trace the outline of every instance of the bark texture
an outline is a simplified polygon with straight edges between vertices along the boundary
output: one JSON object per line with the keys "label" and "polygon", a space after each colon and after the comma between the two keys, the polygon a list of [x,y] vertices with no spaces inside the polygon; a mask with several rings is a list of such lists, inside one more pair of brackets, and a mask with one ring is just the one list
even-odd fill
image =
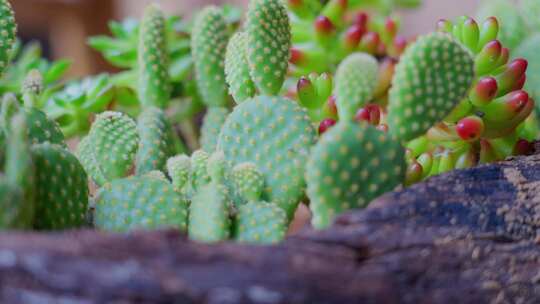
{"label": "bark texture", "polygon": [[403,190],[390,193],[376,200],[368,209],[353,211],[338,218],[330,229],[323,231],[305,230],[277,246],[249,246],[226,243],[211,246],[187,241],[184,236],[172,231],[137,233],[126,235],[114,235],[91,231],[82,231],[53,234],[0,233],[0,303],[231,303],[289,304],[304,303],[540,303],[540,154],[472,169],[453,172]]}

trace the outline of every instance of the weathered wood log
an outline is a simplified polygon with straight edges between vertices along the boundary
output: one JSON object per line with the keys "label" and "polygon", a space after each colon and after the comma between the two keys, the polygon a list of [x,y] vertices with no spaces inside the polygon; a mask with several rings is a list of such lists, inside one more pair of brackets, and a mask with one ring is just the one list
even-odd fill
{"label": "weathered wood log", "polygon": [[323,231],[306,230],[277,246],[250,246],[227,243],[210,246],[187,241],[185,237],[173,231],[137,233],[118,235],[89,231],[48,234],[0,233],[0,302],[6,303],[288,303],[540,303],[540,155],[512,159],[502,163],[454,172],[433,178],[424,183],[382,196],[367,209],[353,211],[338,218],[330,229]]}

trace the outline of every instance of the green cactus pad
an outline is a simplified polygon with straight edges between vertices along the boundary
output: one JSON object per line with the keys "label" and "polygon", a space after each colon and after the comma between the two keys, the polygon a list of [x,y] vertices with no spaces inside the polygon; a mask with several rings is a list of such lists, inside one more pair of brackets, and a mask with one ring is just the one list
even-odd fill
{"label": "green cactus pad", "polygon": [[161,180],[164,181],[169,182],[169,181],[166,176],[162,171],[156,170],[151,170],[153,171],[149,171],[144,174],[145,177],[148,177]]}
{"label": "green cactus pad", "polygon": [[260,171],[257,168],[255,164],[248,162],[244,163],[241,163],[235,166],[232,171],[232,179],[234,183],[236,191],[241,198],[246,202],[251,201],[258,201],[264,189],[264,177]]}
{"label": "green cactus pad", "polygon": [[48,118],[46,114],[40,110],[36,108],[29,108],[25,110],[26,114],[28,129],[28,138],[31,142],[35,144],[48,142],[54,144],[58,144],[66,147],[64,136],[60,129],[59,125],[54,121]]}
{"label": "green cactus pad", "polygon": [[14,228],[23,229],[32,227],[35,210],[34,198],[35,198],[34,168],[27,139],[27,130],[24,114],[17,114],[11,119],[10,128],[11,132],[7,135],[6,155],[6,159],[4,171],[5,176],[0,176],[0,229]]}
{"label": "green cactus pad", "polygon": [[288,228],[288,222],[287,215],[283,210],[273,203],[261,202],[250,202],[239,207],[237,218],[235,237],[239,242],[262,244],[271,244],[276,243],[284,239]]}
{"label": "green cactus pad", "polygon": [[17,30],[15,20],[14,13],[10,4],[8,0],[0,0],[0,16],[1,32],[2,34],[0,40],[0,75],[2,75],[9,63],[10,59],[11,51],[15,43]]}
{"label": "green cactus pad", "polygon": [[193,152],[191,156],[191,172],[190,177],[191,185],[192,189],[196,192],[205,185],[210,182],[210,177],[208,173],[207,167],[207,163],[210,156],[208,153],[202,150],[198,150]]}
{"label": "green cactus pad", "polygon": [[227,88],[225,80],[224,63],[227,41],[228,37],[226,23],[221,11],[218,7],[212,6],[207,6],[196,17],[193,28],[191,46],[197,83],[200,94],[204,103],[209,106],[224,106],[226,102],[227,92]]}
{"label": "green cactus pad", "polygon": [[101,188],[97,194],[94,221],[96,227],[103,230],[123,232],[138,229],[150,229],[175,228],[186,232],[187,226],[189,204],[181,195],[175,192],[171,184],[163,180],[145,176],[138,176],[115,180]]}
{"label": "green cactus pad", "polygon": [[88,186],[86,173],[76,157],[64,148],[62,146],[45,143],[32,146],[32,154],[35,162],[36,174],[36,209],[35,224],[36,228],[40,229],[51,230],[77,228],[83,226],[86,222],[86,215],[88,203]]}
{"label": "green cactus pad", "polygon": [[203,242],[215,242],[228,239],[230,235],[231,225],[228,208],[232,204],[229,200],[229,195],[227,189],[224,185],[213,182],[202,187],[192,198],[190,209],[189,226],[188,232],[191,239]]}
{"label": "green cactus pad", "polygon": [[244,32],[237,32],[230,39],[227,47],[225,61],[225,69],[226,79],[229,86],[229,91],[236,103],[240,103],[249,98],[254,96],[255,92],[255,86],[249,73],[249,69],[246,52],[247,52],[247,34]]}
{"label": "green cactus pad", "polygon": [[371,55],[363,53],[355,53],[350,55],[341,62],[336,72],[335,83],[336,81],[335,94],[339,117],[344,120],[352,120],[357,110],[362,106],[369,102],[373,96],[374,91],[377,84],[378,70],[378,64],[376,59]]}
{"label": "green cactus pad", "polygon": [[335,215],[350,208],[364,207],[374,198],[392,189],[403,181],[405,170],[405,162],[403,149],[398,141],[391,139],[389,135],[369,125],[340,122],[324,134],[312,151],[306,169],[307,193],[310,199],[310,206],[313,213],[312,223],[315,228],[326,228],[332,221]]}
{"label": "green cactus pad", "polygon": [[126,176],[132,168],[139,141],[136,124],[132,119],[123,113],[108,111],[97,115],[95,122],[92,126],[88,136],[79,144],[78,153],[81,162],[94,181],[99,185],[103,185],[104,181],[108,181]]}
{"label": "green cactus pad", "polygon": [[257,96],[238,105],[229,116],[222,129],[218,143],[218,149],[224,152],[226,159],[232,162],[231,167],[244,162],[251,162],[256,165],[263,175],[266,183],[266,187],[262,195],[263,200],[274,202],[284,209],[291,218],[303,193],[304,187],[304,168],[311,146],[316,142],[316,133],[304,108],[300,107],[297,103],[286,98],[279,97]]}
{"label": "green cactus pad", "polygon": [[172,181],[172,184],[175,190],[176,191],[181,193],[185,192],[185,187],[189,180],[191,167],[191,163],[190,158],[186,155],[182,154],[169,158],[166,165],[168,174]]}
{"label": "green cactus pad", "polygon": [[249,4],[245,26],[247,37],[247,61],[248,59],[251,78],[261,93],[269,95],[274,95],[279,93],[284,81],[286,75],[290,53],[291,37],[289,20],[286,8],[281,0],[252,0]]}
{"label": "green cactus pad", "polygon": [[205,151],[209,153],[215,151],[217,143],[220,130],[226,119],[229,113],[228,109],[224,107],[209,107],[203,121],[203,124],[201,130],[201,148]]}
{"label": "green cactus pad", "polygon": [[400,139],[405,141],[413,139],[426,131],[435,123],[441,120],[466,96],[474,78],[474,62],[471,52],[449,35],[444,33],[434,33],[419,38],[416,42],[407,48],[396,68],[389,97],[388,120],[390,131]]}
{"label": "green cactus pad", "polygon": [[164,112],[160,109],[155,107],[149,107],[144,109],[138,118],[137,123],[137,129],[139,136],[139,147],[136,156],[136,172],[139,176],[150,171],[157,170],[164,171],[167,159],[175,154],[172,136],[173,132]]}
{"label": "green cactus pad", "polygon": [[168,70],[168,55],[166,47],[165,19],[160,9],[155,5],[151,5],[146,8],[141,24],[140,29],[138,60],[139,72],[139,98],[141,103],[145,106],[154,106],[164,108],[169,102],[171,92],[171,88]]}

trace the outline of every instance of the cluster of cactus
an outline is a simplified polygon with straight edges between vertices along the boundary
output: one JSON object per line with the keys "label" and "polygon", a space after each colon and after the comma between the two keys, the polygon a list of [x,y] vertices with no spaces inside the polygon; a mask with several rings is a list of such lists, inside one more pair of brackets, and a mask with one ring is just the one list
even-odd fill
{"label": "cluster of cactus", "polygon": [[[367,4],[384,11],[390,5],[415,5],[418,1],[327,1],[289,0],[287,9],[283,0],[250,0],[243,26],[233,26],[224,9],[209,5],[196,14],[191,29],[178,34],[178,19],[166,19],[158,5],[148,6],[140,23],[110,25],[117,39],[101,37],[90,41],[114,63],[129,70],[114,76],[103,75],[67,85],[46,103],[49,116],[40,110],[46,84],[39,70],[29,72],[19,94],[5,94],[0,115],[0,159],[6,163],[0,183],[1,228],[67,229],[88,224],[105,231],[125,232],[140,229],[176,228],[187,233],[191,239],[203,242],[230,240],[264,244],[282,241],[300,203],[309,204],[314,228],[326,228],[338,214],[352,208],[362,208],[382,194],[402,184],[409,185],[436,174],[529,152],[538,129],[532,115],[534,101],[525,90],[527,61],[523,59],[510,60],[510,52],[498,39],[500,28],[496,18],[489,18],[480,26],[470,17],[439,21],[437,31],[407,42],[398,36],[396,19],[356,13],[355,9]],[[168,113],[177,106],[179,80],[200,105],[181,103],[190,122],[193,114],[206,107],[198,142],[185,147],[190,137],[175,128],[185,122]],[[9,30],[15,24],[8,2],[0,0],[0,15]],[[16,40],[12,34],[0,46],[0,62],[8,62],[9,50]],[[78,144],[76,156],[67,150],[65,136],[84,135]],[[287,86],[291,79],[298,84],[293,95]],[[137,111],[120,111],[134,102]],[[96,187],[97,191],[90,193],[88,181]],[[188,71],[179,78],[180,65]],[[118,101],[125,92],[127,102]]]}

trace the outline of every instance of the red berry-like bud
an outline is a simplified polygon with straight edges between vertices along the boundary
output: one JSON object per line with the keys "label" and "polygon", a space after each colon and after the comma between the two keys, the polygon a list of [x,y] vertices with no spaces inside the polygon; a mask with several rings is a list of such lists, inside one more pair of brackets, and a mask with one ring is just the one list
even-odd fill
{"label": "red berry-like bud", "polygon": [[336,124],[336,122],[334,119],[328,118],[321,121],[321,122],[318,129],[319,134],[323,134],[325,132],[330,128]]}
{"label": "red berry-like bud", "polygon": [[288,0],[289,7],[294,8],[300,8],[303,4],[303,0]]}
{"label": "red berry-like bud", "polygon": [[496,79],[492,77],[485,77],[480,79],[471,93],[470,97],[471,101],[474,105],[481,106],[485,105],[492,101],[496,97],[498,90],[498,84]]}
{"label": "red berry-like bud", "polygon": [[396,35],[397,31],[397,25],[395,21],[391,18],[387,18],[384,25],[385,31],[390,35],[388,36],[393,37]]}
{"label": "red berry-like bud", "polygon": [[407,45],[407,41],[405,37],[400,36],[396,36],[394,39],[394,43],[393,41],[395,51],[399,57],[404,51]]}
{"label": "red berry-like bud", "polygon": [[327,108],[332,115],[337,115],[337,111],[336,98],[334,95],[330,95],[327,101]]}
{"label": "red berry-like bud", "polygon": [[367,32],[363,37],[360,43],[360,48],[361,50],[371,54],[376,54],[380,43],[380,37],[378,33],[374,32]]}
{"label": "red berry-like bud", "polygon": [[463,140],[470,141],[479,139],[482,135],[484,130],[484,124],[481,118],[474,116],[470,116],[464,118],[459,121],[456,127],[456,132]]}
{"label": "red berry-like bud", "polygon": [[376,128],[377,129],[380,131],[387,133],[389,129],[387,124],[379,124],[381,125],[377,125]]}
{"label": "red berry-like bud", "polygon": [[381,113],[381,108],[379,105],[373,104],[369,104],[364,107],[360,108],[357,112],[355,116],[355,120],[360,122],[361,121],[365,121],[369,123],[374,125],[378,125],[380,121]]}
{"label": "red berry-like bud", "polygon": [[509,106],[509,110],[518,113],[526,106],[529,101],[529,96],[527,92],[522,90],[518,91],[517,91],[510,93],[507,97],[507,103],[505,103]]}
{"label": "red berry-like bud", "polygon": [[331,20],[327,17],[323,15],[317,17],[314,24],[316,32],[322,35],[327,35],[331,34],[334,30],[335,29],[334,25]]}
{"label": "red berry-like bud", "polygon": [[290,63],[297,65],[303,61],[305,56],[303,52],[300,50],[296,48],[291,48],[290,51],[291,54],[289,59]]}
{"label": "red berry-like bud", "polygon": [[359,12],[356,16],[355,20],[354,21],[355,24],[363,28],[366,28],[369,19],[369,15],[365,12]]}
{"label": "red berry-like bud", "polygon": [[530,142],[524,139],[519,139],[516,143],[514,147],[514,152],[513,150],[514,155],[528,155],[532,153],[534,149],[533,144]]}
{"label": "red berry-like bud", "polygon": [[527,60],[526,60],[522,58],[519,58],[512,61],[512,62],[508,64],[508,71],[512,73],[513,76],[517,78],[521,78],[521,76],[525,74],[526,70],[527,70],[528,64]]}
{"label": "red berry-like bud", "polygon": [[527,77],[526,74],[523,74],[515,84],[512,88],[513,91],[518,90],[524,89],[523,88],[526,82]]}
{"label": "red berry-like bud", "polygon": [[350,49],[354,49],[359,43],[362,37],[365,33],[365,29],[357,25],[352,25],[352,26],[348,28],[345,34],[345,44],[346,48]]}

